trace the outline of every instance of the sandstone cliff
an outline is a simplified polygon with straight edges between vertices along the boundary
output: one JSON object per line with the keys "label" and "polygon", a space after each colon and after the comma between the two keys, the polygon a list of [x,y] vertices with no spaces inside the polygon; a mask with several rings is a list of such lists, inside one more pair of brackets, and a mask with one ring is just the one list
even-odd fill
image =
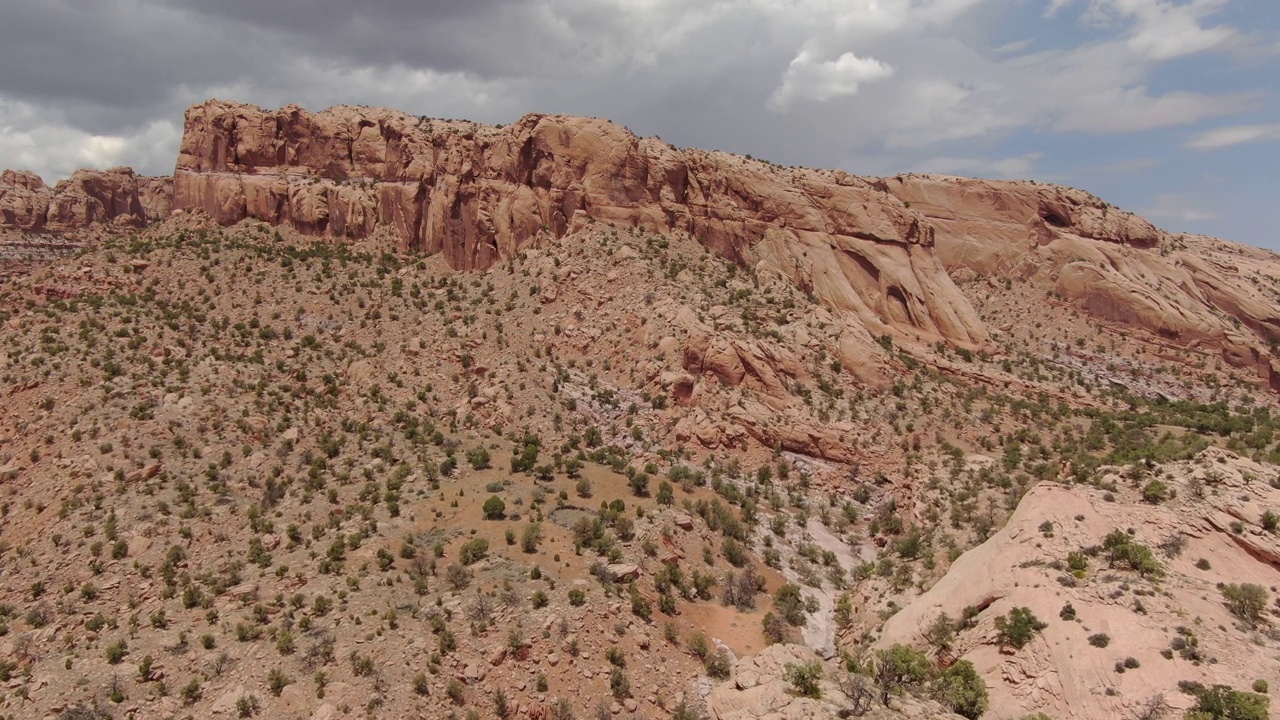
{"label": "sandstone cliff", "polygon": [[873,334],[901,334],[903,340],[946,341],[972,347],[986,343],[986,331],[933,254],[932,227],[874,183],[839,172],[776,167],[722,153],[677,149],[656,138],[639,138],[620,126],[598,119],[530,114],[507,128],[424,119],[391,110],[339,107],[312,114],[294,105],[272,112],[254,106],[211,101],[190,108],[175,177],[174,207],[203,209],[223,224],[250,218],[288,225],[307,234],[353,239],[366,236],[379,226],[391,226],[409,249],[444,254],[452,268],[482,269],[525,248],[565,235],[571,227],[594,221],[664,233],[687,232],[727,259],[783,274],[835,308],[856,314]]}

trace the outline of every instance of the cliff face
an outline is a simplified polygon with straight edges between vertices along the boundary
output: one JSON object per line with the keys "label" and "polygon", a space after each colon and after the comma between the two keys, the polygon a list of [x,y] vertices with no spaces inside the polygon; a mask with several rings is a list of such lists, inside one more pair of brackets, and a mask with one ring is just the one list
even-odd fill
{"label": "cliff face", "polygon": [[72,232],[100,225],[116,225],[126,227],[141,227],[169,216],[172,194],[172,179],[167,177],[148,177],[136,175],[129,167],[104,171],[80,170],[51,189],[33,173],[7,170],[0,174],[0,226],[28,232]]}
{"label": "cliff face", "polygon": [[293,106],[276,111],[212,100],[190,109],[175,175],[174,208],[200,208],[224,224],[251,217],[314,235],[359,239],[380,226],[390,227],[409,249],[444,254],[452,268],[480,269],[592,220],[657,232],[688,232],[725,258],[784,274],[832,306],[859,315],[870,333],[975,346],[987,341],[982,325],[934,257],[932,227],[876,184],[844,173],[778,168],[726,154],[677,149],[657,139],[637,137],[622,127],[598,119],[535,115],[503,128],[422,119],[391,110],[340,107],[313,114]]}

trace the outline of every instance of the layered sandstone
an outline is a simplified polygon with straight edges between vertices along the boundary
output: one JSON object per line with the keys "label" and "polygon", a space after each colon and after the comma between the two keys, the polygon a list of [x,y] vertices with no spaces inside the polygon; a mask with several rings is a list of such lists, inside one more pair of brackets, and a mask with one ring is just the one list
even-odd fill
{"label": "layered sandstone", "polygon": [[7,170],[0,174],[0,226],[28,232],[68,233],[103,225],[137,228],[167,217],[171,209],[172,179],[167,177],[148,177],[138,175],[128,167],[103,171],[80,170],[51,188],[33,173]]}

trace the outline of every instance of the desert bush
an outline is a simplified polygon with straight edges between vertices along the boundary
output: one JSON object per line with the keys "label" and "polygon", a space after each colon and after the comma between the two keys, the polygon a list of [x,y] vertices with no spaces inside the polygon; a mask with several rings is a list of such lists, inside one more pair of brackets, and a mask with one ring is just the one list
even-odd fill
{"label": "desert bush", "polygon": [[489,547],[488,539],[483,538],[473,538],[462,545],[459,552],[459,561],[465,566],[474,564],[484,558],[487,554]]}
{"label": "desert bush", "polygon": [[501,520],[505,515],[505,503],[499,496],[493,495],[485,501],[482,507],[483,515],[486,520]]}
{"label": "desert bush", "polygon": [[1239,585],[1229,584],[1222,588],[1222,592],[1227,602],[1228,609],[1237,617],[1254,626],[1260,621],[1268,603],[1268,595],[1266,589],[1259,585],[1247,583]]}
{"label": "desert bush", "polygon": [[793,692],[799,696],[817,699],[821,697],[819,682],[823,676],[823,667],[819,659],[804,663],[786,663],[784,679],[791,684]]}
{"label": "desert bush", "polygon": [[1269,698],[1264,695],[1236,690],[1224,685],[1206,687],[1197,683],[1179,683],[1179,685],[1197,698],[1196,706],[1186,715],[1186,720],[1267,720],[1269,716]]}
{"label": "desert bush", "polygon": [[995,621],[999,642],[1003,645],[1019,649],[1030,643],[1034,636],[1047,626],[1034,615],[1029,608],[1024,606],[1011,609],[1005,616],[997,617]]}
{"label": "desert bush", "polygon": [[896,644],[889,648],[877,651],[874,660],[873,677],[880,691],[881,702],[887,707],[892,695],[902,691],[917,688],[927,681],[932,671],[932,665],[924,653],[908,646]]}
{"label": "desert bush", "polygon": [[985,683],[969,660],[960,660],[947,669],[935,680],[930,689],[930,693],[933,698],[956,713],[970,720],[976,720],[988,709],[988,693]]}

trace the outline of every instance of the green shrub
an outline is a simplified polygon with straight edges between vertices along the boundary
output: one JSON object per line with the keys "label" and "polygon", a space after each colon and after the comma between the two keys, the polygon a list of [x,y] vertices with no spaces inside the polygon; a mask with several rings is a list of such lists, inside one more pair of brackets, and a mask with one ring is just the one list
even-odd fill
{"label": "green shrub", "polygon": [[192,678],[188,684],[183,687],[180,693],[183,700],[186,705],[191,705],[198,701],[202,696],[202,692],[198,678]]}
{"label": "green shrub", "polygon": [[783,619],[793,626],[803,626],[806,622],[805,600],[802,596],[800,587],[791,583],[786,583],[775,591],[773,602],[774,608]]}
{"label": "green shrub", "polygon": [[1267,510],[1261,517],[1261,524],[1264,530],[1275,533],[1280,525],[1280,516],[1271,510]]}
{"label": "green shrub", "polygon": [[629,680],[625,672],[620,668],[614,667],[611,672],[610,677],[610,689],[615,698],[619,699],[629,697],[631,693],[630,684]]}
{"label": "green shrub", "polygon": [[1112,567],[1121,566],[1137,572],[1144,577],[1150,576],[1157,577],[1163,574],[1163,568],[1156,559],[1150,548],[1144,545],[1134,542],[1128,534],[1120,530],[1115,530],[1107,535],[1102,546],[1108,551],[1109,561]]}
{"label": "green shrub", "polygon": [[985,683],[970,661],[960,660],[947,669],[931,686],[931,696],[936,700],[956,713],[970,720],[976,720],[988,709],[988,695]]}
{"label": "green shrub", "polygon": [[482,508],[485,520],[497,520],[502,519],[505,515],[505,503],[499,496],[493,495],[485,501]]}
{"label": "green shrub", "polygon": [[1153,479],[1144,486],[1141,493],[1144,501],[1153,504],[1157,504],[1166,500],[1169,496],[1169,488],[1167,484],[1157,479]]}
{"label": "green shrub", "polygon": [[945,612],[940,614],[925,632],[925,636],[933,646],[941,650],[947,650],[951,648],[955,637],[955,623]]}
{"label": "green shrub", "polygon": [[1266,608],[1268,600],[1267,591],[1260,585],[1246,583],[1246,584],[1230,584],[1223,587],[1222,592],[1227,601],[1228,609],[1236,616],[1252,625],[1257,624]]}
{"label": "green shrub", "polygon": [[122,639],[107,647],[106,652],[106,658],[111,665],[119,664],[127,653],[127,645],[126,640]]}
{"label": "green shrub", "polygon": [[631,589],[631,605],[633,614],[638,617],[646,621],[650,620],[652,616],[652,609],[650,601],[646,598],[634,588]]}
{"label": "green shrub", "polygon": [[819,683],[823,675],[823,667],[819,659],[804,663],[786,663],[784,679],[791,684],[793,691],[797,695],[816,699],[821,697],[821,691]]}
{"label": "green shrub", "polygon": [[1003,645],[1019,649],[1030,643],[1034,636],[1048,625],[1039,621],[1028,607],[1017,607],[1010,610],[1005,616],[997,617],[995,621],[999,642]]}
{"label": "green shrub", "polygon": [[1067,561],[1068,567],[1071,571],[1076,572],[1086,571],[1088,564],[1087,556],[1083,552],[1077,551],[1073,551],[1068,554]]}
{"label": "green shrub", "polygon": [[1225,685],[1216,685],[1212,687],[1205,687],[1196,683],[1180,683],[1180,687],[1184,687],[1197,698],[1197,704],[1186,716],[1186,720],[1269,720],[1269,697],[1264,695],[1235,690]]}
{"label": "green shrub", "polygon": [[731,662],[728,653],[723,649],[719,649],[708,654],[704,659],[704,668],[708,676],[712,678],[721,680],[726,679],[730,676],[731,670]]}
{"label": "green shrub", "polygon": [[285,687],[293,681],[279,668],[274,668],[268,672],[268,687],[273,696],[279,697]]}
{"label": "green shrub", "polygon": [[541,524],[537,522],[531,522],[523,529],[521,537],[521,547],[523,552],[532,554],[536,552],[539,541],[541,537]]}
{"label": "green shrub", "polygon": [[698,633],[689,638],[687,642],[687,647],[691,654],[704,661],[710,651],[708,642],[704,634]]}
{"label": "green shrub", "polygon": [[889,648],[876,652],[874,664],[873,676],[880,691],[881,703],[888,707],[891,695],[901,691],[915,688],[927,681],[932,671],[932,666],[928,658],[923,652],[902,644],[895,644]]}
{"label": "green shrub", "polygon": [[489,543],[487,539],[483,538],[474,538],[464,543],[459,552],[459,560],[464,566],[474,564],[485,557],[489,548]]}
{"label": "green shrub", "polygon": [[484,447],[479,447],[466,452],[466,458],[473,468],[477,470],[485,469],[490,467],[491,458],[489,453]]}

